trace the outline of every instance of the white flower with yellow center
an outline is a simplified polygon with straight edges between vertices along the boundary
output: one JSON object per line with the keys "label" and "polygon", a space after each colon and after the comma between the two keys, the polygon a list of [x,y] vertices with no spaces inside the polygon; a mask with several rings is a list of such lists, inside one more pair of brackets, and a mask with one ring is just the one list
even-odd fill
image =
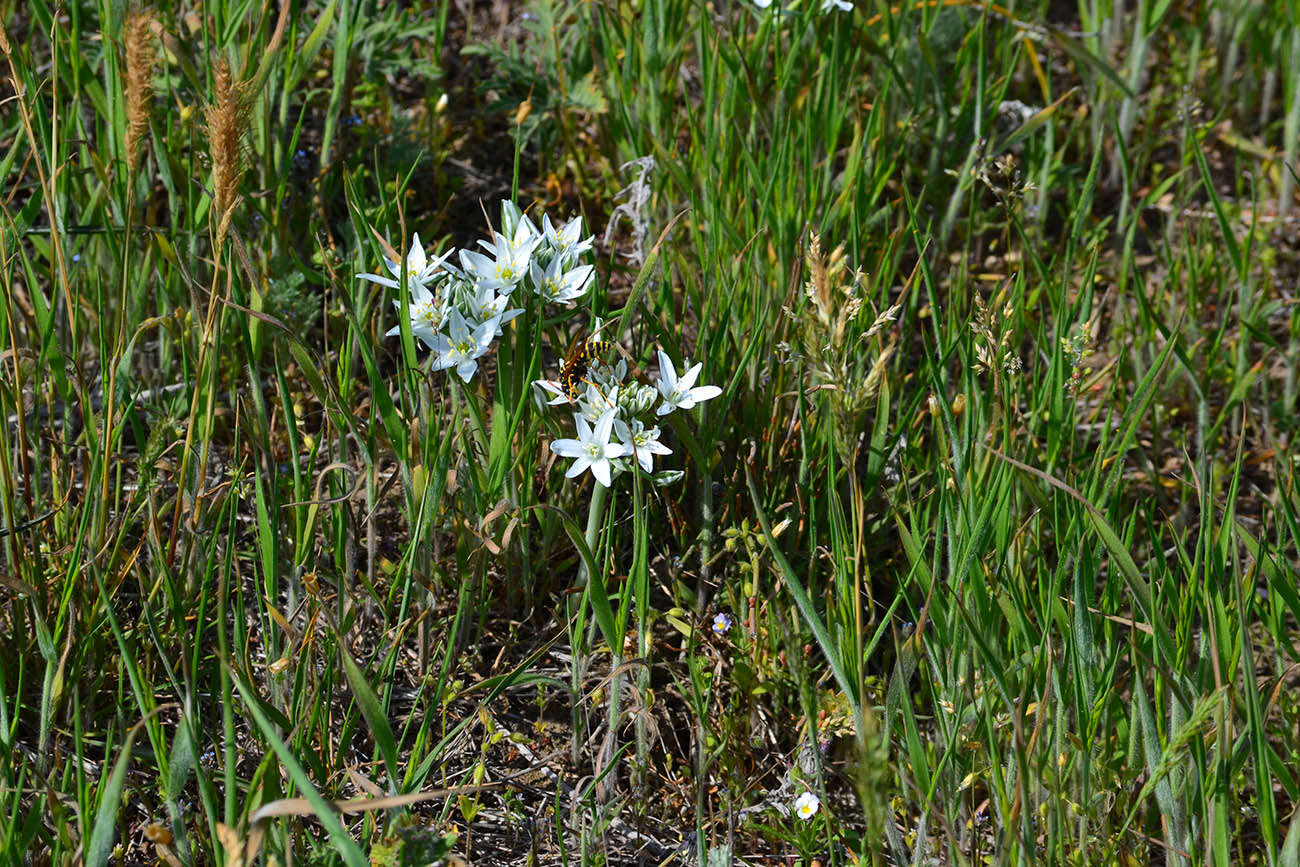
{"label": "white flower with yellow center", "polygon": [[805,791],[794,801],[794,810],[796,815],[802,820],[807,821],[811,819],[818,811],[820,804],[818,797],[810,791]]}
{"label": "white flower with yellow center", "polygon": [[594,269],[592,265],[585,265],[565,271],[565,260],[557,256],[544,268],[535,260],[531,261],[530,269],[532,281],[537,293],[545,303],[563,304],[576,300],[586,294]]}
{"label": "white flower with yellow center", "polygon": [[454,367],[458,375],[466,382],[470,381],[477,369],[477,359],[488,351],[497,327],[497,321],[493,319],[480,324],[471,331],[469,325],[458,310],[453,309],[450,313],[450,337],[440,333],[436,335],[435,344],[432,348],[437,354],[432,367],[435,371]]}
{"label": "white flower with yellow center", "polygon": [[509,295],[499,294],[493,288],[484,286],[477,290],[472,307],[472,315],[478,322],[496,321],[497,325],[493,337],[502,336],[501,325],[512,320],[524,312],[522,308],[506,309],[509,299]]}
{"label": "white flower with yellow center", "polygon": [[672,450],[659,442],[660,430],[657,425],[647,431],[639,419],[633,419],[630,425],[621,420],[615,420],[615,430],[622,443],[626,454],[635,455],[639,464],[646,473],[653,473],[653,455],[672,455]]}
{"label": "white flower with yellow center", "polygon": [[485,286],[509,294],[528,273],[533,252],[544,237],[539,234],[518,231],[514,242],[499,233],[494,233],[495,243],[478,242],[491,253],[492,257],[470,250],[461,250],[459,255],[461,263],[468,277],[481,289]]}
{"label": "white flower with yellow center", "polygon": [[[435,349],[437,336],[447,322],[447,307],[439,302],[438,297],[421,283],[410,283],[411,295],[408,308],[412,333],[431,349]],[[386,337],[400,334],[400,325],[396,325],[386,332]],[[399,301],[392,302],[400,313],[401,305]]]}
{"label": "white flower with yellow center", "polygon": [[657,353],[660,366],[660,375],[658,386],[663,402],[656,411],[659,416],[667,415],[677,409],[690,410],[698,403],[720,395],[722,391],[718,386],[694,386],[703,365],[698,363],[691,367],[679,378],[671,359],[660,349]]}
{"label": "white flower with yellow center", "polygon": [[594,243],[594,235],[582,240],[582,220],[579,215],[558,228],[552,223],[548,215],[543,215],[543,235],[555,258],[570,263],[579,258],[582,254],[591,250]]}
{"label": "white flower with yellow center", "polygon": [[551,444],[551,449],[556,455],[575,459],[565,473],[567,478],[573,478],[590,469],[597,482],[608,488],[612,485],[611,461],[625,455],[624,445],[609,442],[618,408],[610,408],[600,416],[594,427],[580,413],[574,416],[578,434],[577,439],[558,439]]}

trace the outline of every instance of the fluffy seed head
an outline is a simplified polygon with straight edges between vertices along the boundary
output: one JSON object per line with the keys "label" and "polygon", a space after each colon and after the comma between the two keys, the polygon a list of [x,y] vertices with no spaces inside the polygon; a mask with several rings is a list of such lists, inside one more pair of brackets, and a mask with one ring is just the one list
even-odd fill
{"label": "fluffy seed head", "polygon": [[224,59],[218,62],[214,75],[214,102],[205,108],[206,128],[213,168],[214,200],[211,214],[218,220],[217,231],[218,247],[224,241],[235,208],[239,201],[238,188],[243,169],[242,160],[242,148],[245,116],[242,83],[233,80],[229,67]]}
{"label": "fluffy seed head", "polygon": [[125,93],[126,117],[125,156],[129,173],[133,175],[139,165],[148,129],[150,109],[153,97],[153,75],[157,60],[157,52],[153,34],[156,24],[153,12],[146,10],[135,13],[128,18],[124,27],[125,61]]}

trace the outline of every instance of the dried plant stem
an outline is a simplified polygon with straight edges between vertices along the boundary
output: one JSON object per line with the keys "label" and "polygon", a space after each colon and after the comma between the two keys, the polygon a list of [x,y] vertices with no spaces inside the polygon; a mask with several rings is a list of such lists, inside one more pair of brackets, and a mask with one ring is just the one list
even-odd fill
{"label": "dried plant stem", "polygon": [[200,402],[204,400],[199,461],[193,493],[194,514],[190,521],[197,525],[199,504],[201,499],[211,438],[211,423],[215,407],[215,361],[220,344],[221,281],[225,281],[224,300],[228,300],[233,287],[233,272],[228,268],[222,273],[223,253],[233,214],[240,200],[238,189],[242,173],[242,144],[246,118],[242,84],[234,79],[225,59],[218,61],[214,73],[214,101],[204,110],[213,177],[213,199],[209,219],[215,262],[203,326],[197,367],[198,377],[192,399],[182,455],[177,498],[169,543],[168,560],[173,563],[185,497],[196,422],[199,418]]}

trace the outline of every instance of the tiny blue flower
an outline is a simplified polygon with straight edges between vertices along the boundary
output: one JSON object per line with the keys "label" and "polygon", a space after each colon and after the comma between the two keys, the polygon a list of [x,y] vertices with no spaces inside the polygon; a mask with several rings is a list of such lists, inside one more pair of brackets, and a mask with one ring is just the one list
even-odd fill
{"label": "tiny blue flower", "polygon": [[729,631],[733,624],[732,618],[727,614],[723,612],[719,612],[713,619],[711,628],[715,634],[724,635]]}

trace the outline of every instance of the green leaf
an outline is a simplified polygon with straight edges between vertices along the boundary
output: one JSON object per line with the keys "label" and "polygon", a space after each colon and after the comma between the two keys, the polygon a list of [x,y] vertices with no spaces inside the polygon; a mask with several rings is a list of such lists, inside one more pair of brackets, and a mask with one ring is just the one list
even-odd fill
{"label": "green leaf", "polygon": [[765,541],[792,595],[801,614],[811,630],[829,665],[837,683],[854,708],[856,718],[860,718],[860,699],[856,686],[849,676],[832,638],[823,623],[801,580],[776,543],[767,517],[761,505],[761,501],[747,462],[744,466],[746,479],[756,516],[762,528]]}
{"label": "green leaf", "polygon": [[133,726],[125,739],[111,773],[101,789],[95,821],[87,847],[85,864],[89,867],[103,867],[109,863],[114,847],[118,812],[126,780],[134,740],[143,723]]}
{"label": "green leaf", "polygon": [[378,749],[388,771],[390,792],[396,794],[399,777],[398,753],[393,733],[386,713],[377,695],[369,685],[363,673],[346,649],[340,648],[346,677],[362,714],[370,728]]}
{"label": "green leaf", "polygon": [[1292,819],[1279,859],[1279,867],[1300,867],[1300,815],[1296,815]]}
{"label": "green leaf", "polygon": [[1089,67],[1100,73],[1130,99],[1136,99],[1136,96],[1111,65],[1093,53],[1080,42],[1057,28],[1048,27],[1047,32],[1051,39],[1055,43],[1079,65]]}
{"label": "green leaf", "polygon": [[1215,214],[1232,265],[1240,282],[1245,283],[1250,282],[1249,267],[1242,256],[1241,250],[1220,198],[1215,188],[1212,175],[1206,161],[1199,136],[1192,136],[1191,147],[1202,178],[1203,188]]}
{"label": "green leaf", "polygon": [[998,142],[993,149],[992,154],[1000,154],[1012,148],[1017,144],[1025,140],[1036,131],[1046,125],[1055,115],[1060,106],[1077,92],[1078,88],[1074,87],[1055,100],[1052,104],[1041,109],[1032,116],[1020,126]]}

